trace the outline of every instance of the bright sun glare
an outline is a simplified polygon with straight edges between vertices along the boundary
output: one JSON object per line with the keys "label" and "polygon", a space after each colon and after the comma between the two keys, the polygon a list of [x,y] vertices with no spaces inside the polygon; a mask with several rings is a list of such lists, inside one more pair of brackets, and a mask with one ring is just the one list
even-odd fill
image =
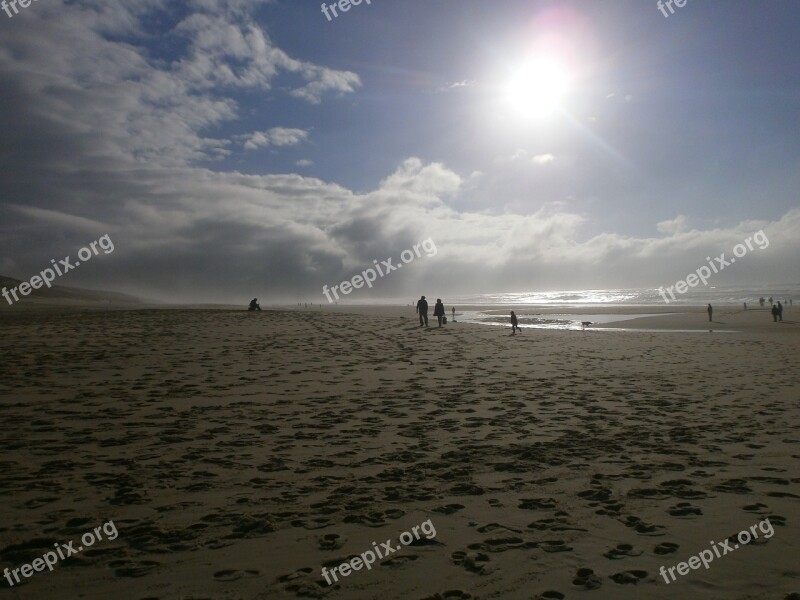
{"label": "bright sun glare", "polygon": [[555,62],[549,59],[539,58],[528,62],[513,74],[507,90],[508,100],[523,115],[531,117],[545,117],[551,114],[560,107],[561,100],[567,89],[568,78],[565,71]]}

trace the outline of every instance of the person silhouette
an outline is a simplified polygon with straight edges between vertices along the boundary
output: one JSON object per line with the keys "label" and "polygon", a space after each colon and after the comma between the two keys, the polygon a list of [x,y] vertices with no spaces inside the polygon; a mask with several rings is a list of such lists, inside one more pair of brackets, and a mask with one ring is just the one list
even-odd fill
{"label": "person silhouette", "polygon": [[416,312],[419,314],[420,326],[428,327],[428,304],[426,300],[424,294],[417,303],[416,308]]}
{"label": "person silhouette", "polygon": [[514,311],[511,311],[510,318],[510,319],[512,326],[512,335],[515,335],[515,331],[518,329],[521,333],[521,329],[518,325],[518,321],[517,316],[516,316]]}
{"label": "person silhouette", "polygon": [[437,299],[435,306],[433,315],[438,318],[438,327],[442,326],[445,315],[445,308],[443,304],[441,299]]}
{"label": "person silhouette", "polygon": [[775,323],[776,322],[778,321],[778,315],[779,313],[777,305],[773,305],[771,311]]}
{"label": "person silhouette", "polygon": [[712,322],[712,317],[713,309],[711,304],[709,302],[707,309],[709,320],[709,322]]}
{"label": "person silhouette", "polygon": [[452,320],[455,324],[456,321],[455,318],[455,314],[456,310],[455,307],[452,307],[451,312],[452,310]]}
{"label": "person silhouette", "polygon": [[782,321],[783,306],[780,301],[777,302],[778,316],[779,320]]}
{"label": "person silhouette", "polygon": [[250,303],[248,310],[251,311],[261,311],[260,306],[257,302],[257,298],[253,298]]}

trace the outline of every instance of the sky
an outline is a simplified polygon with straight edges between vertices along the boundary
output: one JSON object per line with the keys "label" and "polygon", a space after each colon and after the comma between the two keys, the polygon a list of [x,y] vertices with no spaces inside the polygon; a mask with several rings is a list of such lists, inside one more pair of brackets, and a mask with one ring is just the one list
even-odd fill
{"label": "sky", "polygon": [[123,292],[158,301],[246,303],[254,296],[266,302],[328,302],[321,290],[351,278],[428,240],[428,249],[374,283],[342,296],[342,302],[487,293],[669,286],[761,230],[768,240],[713,277],[713,285],[800,284],[800,135],[800,4],[796,0],[699,2],[659,9],[655,1],[373,0],[333,12],[310,0],[37,0],[10,17],[0,11],[0,274],[24,280],[107,234],[115,247],[57,279],[57,284]]}

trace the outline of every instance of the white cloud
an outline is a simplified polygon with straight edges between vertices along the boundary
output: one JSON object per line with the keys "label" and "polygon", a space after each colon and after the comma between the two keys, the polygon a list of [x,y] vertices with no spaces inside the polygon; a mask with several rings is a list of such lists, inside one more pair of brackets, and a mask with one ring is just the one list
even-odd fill
{"label": "white cloud", "polygon": [[276,127],[267,131],[259,132],[254,132],[238,137],[243,141],[243,145],[246,150],[254,150],[263,147],[280,147],[296,145],[308,140],[309,131],[301,129]]}
{"label": "white cloud", "polygon": [[537,155],[532,158],[532,162],[538,165],[546,165],[553,162],[555,159],[555,155],[548,153]]}
{"label": "white cloud", "polygon": [[[293,58],[277,46],[247,12],[257,4],[231,0],[193,0],[188,3],[189,10],[175,26],[161,35],[163,43],[182,50],[171,63],[152,59],[146,44],[153,34],[142,30],[142,22],[173,10],[168,0],[85,0],[80,3],[39,5],[4,31],[0,44],[0,71],[4,87],[17,90],[18,104],[30,104],[30,116],[39,115],[42,128],[50,119],[61,128],[85,135],[79,143],[99,161],[125,157],[139,163],[178,166],[222,158],[230,154],[230,140],[212,137],[207,133],[239,118],[239,107],[235,93],[242,90],[282,93],[274,89],[277,77],[286,78],[288,96],[317,104],[328,93],[352,93],[360,83],[357,73],[340,71]],[[7,118],[11,118],[12,107],[3,106]]]}
{"label": "white cloud", "polygon": [[658,232],[666,234],[676,234],[685,231],[688,227],[688,218],[684,215],[679,215],[674,219],[660,222],[656,225]]}

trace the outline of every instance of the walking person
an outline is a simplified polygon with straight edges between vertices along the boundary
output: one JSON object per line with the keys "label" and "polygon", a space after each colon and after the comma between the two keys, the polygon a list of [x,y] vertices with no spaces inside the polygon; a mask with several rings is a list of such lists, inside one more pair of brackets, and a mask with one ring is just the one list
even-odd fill
{"label": "walking person", "polygon": [[779,313],[777,305],[773,305],[771,311],[775,323],[776,322],[778,321],[778,315]]}
{"label": "walking person", "polygon": [[713,309],[711,304],[709,302],[707,309],[709,319],[709,323],[713,321],[712,317]]}
{"label": "walking person", "polygon": [[455,319],[455,314],[456,310],[455,307],[452,307],[452,320],[455,324],[456,320]]}
{"label": "walking person", "polygon": [[433,315],[438,318],[438,327],[442,327],[443,320],[445,317],[445,308],[443,304],[441,299],[437,299],[435,306]]}
{"label": "walking person", "polygon": [[778,316],[779,320],[782,321],[783,306],[780,301],[777,302]]}
{"label": "walking person", "polygon": [[511,311],[510,320],[511,320],[512,328],[512,335],[515,335],[515,331],[518,329],[521,333],[521,329],[518,325],[518,321],[517,316],[516,316],[514,311]]}
{"label": "walking person", "polygon": [[416,304],[416,310],[419,315],[420,325],[421,327],[425,326],[426,328],[428,325],[428,304],[426,300],[424,294]]}

